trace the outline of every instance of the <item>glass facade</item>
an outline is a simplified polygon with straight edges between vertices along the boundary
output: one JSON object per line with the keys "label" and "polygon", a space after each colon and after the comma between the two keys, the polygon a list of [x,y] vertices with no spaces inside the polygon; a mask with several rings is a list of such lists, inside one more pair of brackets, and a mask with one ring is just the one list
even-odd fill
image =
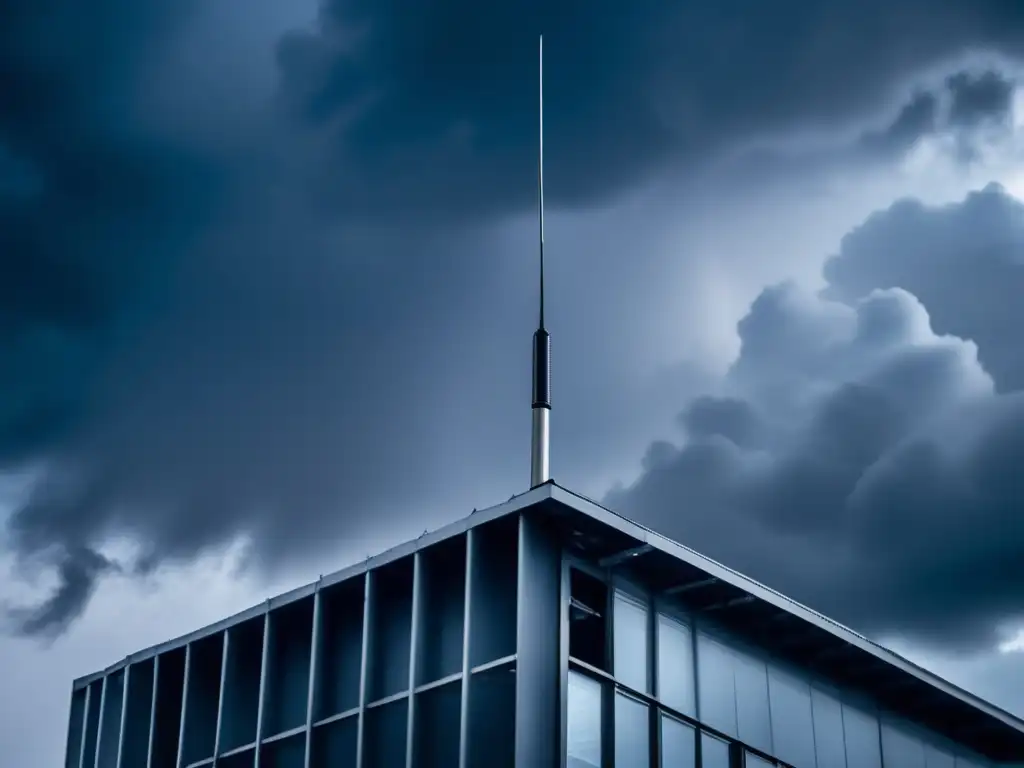
{"label": "glass facade", "polygon": [[641,587],[633,583],[627,591],[618,582],[613,585],[612,615],[607,641],[612,653],[611,674],[594,670],[591,664],[577,664],[570,654],[568,767],[599,766],[603,768],[760,768],[771,766],[798,768],[971,768],[987,764],[955,749],[942,738],[879,714],[867,701],[839,690],[738,640],[707,617],[689,618],[683,607],[660,598],[640,599]]}

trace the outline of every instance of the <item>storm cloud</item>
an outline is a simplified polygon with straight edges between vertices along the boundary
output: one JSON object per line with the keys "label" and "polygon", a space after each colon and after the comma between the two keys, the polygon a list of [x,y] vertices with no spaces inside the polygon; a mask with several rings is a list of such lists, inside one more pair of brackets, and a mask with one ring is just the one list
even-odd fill
{"label": "storm cloud", "polygon": [[[737,327],[742,348],[720,389],[691,402],[679,419],[684,435],[678,444],[659,442],[651,447],[643,475],[632,485],[612,491],[607,503],[863,631],[958,648],[989,647],[1024,620],[1024,537],[1017,522],[1024,493],[1017,469],[1024,460],[1024,394],[1015,378],[1020,355],[999,342],[1024,320],[1018,285],[1023,267],[1007,237],[1019,227],[1022,205],[994,185],[954,205],[932,209],[908,200],[878,213],[849,235],[826,268],[829,286],[819,294],[790,283],[766,288]],[[933,315],[912,291],[920,288]],[[1006,291],[993,289],[1000,278]]]}
{"label": "storm cloud", "polygon": [[[1008,2],[803,3],[723,9],[642,2],[608,9],[574,3],[504,5],[372,3],[327,0],[313,25],[281,17],[279,4],[95,1],[85,14],[70,0],[39,5],[0,0],[0,472],[31,478],[26,496],[7,521],[5,543],[21,561],[56,567],[59,587],[51,602],[15,615],[24,633],[54,633],[83,609],[98,576],[114,568],[145,574],[170,561],[187,561],[243,535],[263,568],[310,557],[342,540],[356,548],[383,519],[398,526],[463,500],[437,478],[458,476],[504,488],[509,477],[493,467],[509,457],[506,416],[480,404],[528,395],[493,349],[521,331],[527,271],[509,263],[523,245],[499,227],[534,204],[536,33],[546,34],[550,200],[556,210],[621,196],[655,174],[689,167],[752,138],[804,127],[835,130],[900,98],[915,73],[954,59],[978,43],[1011,53],[1021,34],[1020,7]],[[108,547],[128,540],[134,550],[115,567]],[[456,440],[451,430],[482,424],[488,429]],[[618,253],[642,245],[625,233]],[[600,308],[625,313],[626,297]]]}

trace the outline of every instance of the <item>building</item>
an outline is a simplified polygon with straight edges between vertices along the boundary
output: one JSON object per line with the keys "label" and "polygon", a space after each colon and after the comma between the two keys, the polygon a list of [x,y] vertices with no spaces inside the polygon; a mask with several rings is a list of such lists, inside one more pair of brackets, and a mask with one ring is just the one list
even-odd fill
{"label": "building", "polygon": [[1024,759],[1024,722],[771,590],[549,482],[511,500],[199,631],[137,654],[73,684],[67,768],[399,768],[651,768],[795,766],[799,768],[966,768],[1004,764]]}

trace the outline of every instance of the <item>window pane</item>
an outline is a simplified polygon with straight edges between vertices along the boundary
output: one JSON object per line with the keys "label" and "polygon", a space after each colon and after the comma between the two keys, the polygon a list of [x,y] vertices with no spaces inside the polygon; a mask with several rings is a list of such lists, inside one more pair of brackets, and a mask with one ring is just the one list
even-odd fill
{"label": "window pane", "polygon": [[814,736],[818,768],[847,768],[843,727],[842,706],[838,700],[818,690],[812,690],[812,706],[814,726]]}
{"label": "window pane", "polygon": [[694,728],[671,717],[661,716],[661,768],[695,768],[696,762],[696,732]]}
{"label": "window pane", "polygon": [[701,768],[730,768],[729,751],[729,745],[723,741],[706,733],[702,733],[701,744],[702,755]]}
{"label": "window pane", "polygon": [[767,753],[772,753],[771,729],[767,675],[767,670],[765,662],[741,652],[735,652],[735,681],[738,733],[740,739],[750,745]]}
{"label": "window pane", "polygon": [[771,709],[773,744],[772,754],[796,768],[815,768],[815,747],[810,686],[806,682],[776,669],[772,669],[769,674],[769,685]]}
{"label": "window pane", "polygon": [[883,762],[887,765],[900,766],[900,768],[925,768],[925,758],[924,745],[920,739],[901,728],[888,723],[882,723],[881,730]]}
{"label": "window pane", "polygon": [[774,764],[758,756],[748,752],[745,756],[745,768],[774,768]]}
{"label": "window pane", "polygon": [[601,707],[602,688],[601,683],[575,672],[570,672],[568,683],[567,716],[567,768],[601,768],[601,734],[602,728]]}
{"label": "window pane", "polygon": [[613,656],[615,677],[623,683],[645,693],[648,693],[648,662],[647,609],[632,598],[620,593],[616,593],[614,611],[614,635]]}
{"label": "window pane", "polygon": [[665,704],[692,717],[695,709],[694,692],[694,668],[692,635],[689,627],[674,619],[660,614],[658,620],[657,666],[658,696]]}
{"label": "window pane", "polygon": [[854,708],[848,705],[843,705],[843,715],[847,760],[847,768],[882,768],[878,721],[875,716]]}
{"label": "window pane", "polygon": [[702,633],[698,633],[698,649],[697,662],[699,678],[699,719],[729,736],[737,736],[736,717],[736,703],[733,666],[733,656],[730,650],[715,640]]}
{"label": "window pane", "polygon": [[616,695],[615,706],[615,768],[649,768],[650,758],[648,707],[643,703],[620,693]]}

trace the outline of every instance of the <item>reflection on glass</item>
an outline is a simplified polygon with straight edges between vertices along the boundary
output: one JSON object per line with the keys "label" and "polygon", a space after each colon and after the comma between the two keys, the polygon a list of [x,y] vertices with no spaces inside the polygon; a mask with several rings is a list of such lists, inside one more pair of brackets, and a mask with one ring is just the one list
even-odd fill
{"label": "reflection on glass", "polygon": [[745,756],[744,764],[744,768],[774,768],[774,764],[748,751]]}
{"label": "reflection on glass", "polygon": [[901,768],[925,768],[925,756],[924,745],[920,739],[901,728],[888,723],[882,723],[881,727],[882,749],[883,760],[885,765],[897,765]]}
{"label": "reflection on glass", "polygon": [[620,693],[615,698],[615,768],[649,768],[650,760],[648,709],[647,705],[635,699]]}
{"label": "reflection on glass", "polygon": [[615,677],[626,685],[643,692],[648,693],[648,672],[647,609],[636,600],[622,593],[616,593],[614,609],[613,656]]}
{"label": "reflection on glass", "polygon": [[754,747],[768,753],[772,753],[771,728],[767,674],[767,668],[764,661],[737,651],[735,655],[735,665],[734,669],[736,698],[738,735],[741,740]]}
{"label": "reflection on glass", "polygon": [[736,700],[734,683],[733,656],[729,649],[703,633],[698,633],[698,646],[697,661],[699,680],[699,718],[704,722],[729,736],[737,736],[736,717]]}
{"label": "reflection on glass", "polygon": [[602,713],[601,700],[602,688],[599,682],[575,672],[570,672],[568,683],[567,712],[567,768],[600,768],[602,753],[601,749]]}
{"label": "reflection on glass", "polygon": [[773,754],[787,763],[798,768],[815,768],[815,748],[811,693],[808,683],[774,668],[769,671],[769,682],[772,728]]}
{"label": "reflection on glass", "polygon": [[696,768],[696,733],[693,727],[671,717],[663,715],[661,719],[661,758],[660,768]]}
{"label": "reflection on glass", "polygon": [[701,743],[702,757],[701,768],[730,768],[729,751],[729,745],[723,741],[706,733],[701,733]]}
{"label": "reflection on glass", "polygon": [[690,628],[678,621],[665,615],[658,615],[657,672],[658,698],[667,705],[690,716],[695,715],[694,686],[694,669],[692,637]]}
{"label": "reflection on glass", "polygon": [[838,700],[814,688],[812,692],[812,709],[814,725],[814,739],[818,768],[847,768],[843,727],[842,706]]}
{"label": "reflection on glass", "polygon": [[843,709],[843,716],[847,761],[847,768],[881,768],[882,764],[878,721],[876,716],[844,704]]}

